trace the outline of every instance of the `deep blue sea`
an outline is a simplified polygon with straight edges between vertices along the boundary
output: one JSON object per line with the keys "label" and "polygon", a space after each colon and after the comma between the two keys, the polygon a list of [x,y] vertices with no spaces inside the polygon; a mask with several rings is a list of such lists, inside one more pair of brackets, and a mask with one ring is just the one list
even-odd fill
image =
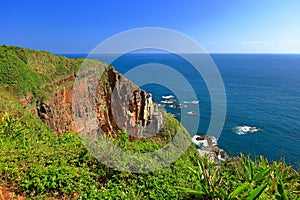
{"label": "deep blue sea", "polygon": [[[254,156],[263,155],[269,159],[269,161],[283,159],[289,164],[298,167],[300,160],[300,54],[212,54],[211,56],[221,74],[225,86],[227,102],[227,110],[226,118],[223,130],[218,140],[218,144],[232,156],[238,155],[241,152]],[[199,100],[199,104],[186,103],[187,108],[170,108],[168,103],[165,107],[167,111],[174,114],[180,121],[182,117],[188,118],[184,124],[187,129],[195,123],[199,123],[199,119],[193,115],[186,113],[199,109],[200,114],[200,124],[197,134],[205,134],[207,130],[211,114],[211,104],[210,95],[206,85],[202,78],[187,61],[178,56],[171,54],[159,54],[130,54],[122,56],[112,63],[117,70],[124,74],[129,70],[146,63],[159,63],[170,66],[184,76],[196,92],[196,99],[190,99],[189,94],[184,95],[185,101]],[[142,86],[146,91],[152,93],[154,101],[161,103],[163,95],[174,95],[177,101],[176,97],[170,89],[162,85],[155,84],[155,76],[153,83]],[[237,134],[235,130],[236,126],[248,126],[260,128],[262,130],[255,132],[246,132],[246,134]],[[170,77],[166,80],[171,87],[181,88],[176,79]],[[87,55],[64,55],[68,57],[84,57]],[[162,70],[159,77],[168,77]]]}

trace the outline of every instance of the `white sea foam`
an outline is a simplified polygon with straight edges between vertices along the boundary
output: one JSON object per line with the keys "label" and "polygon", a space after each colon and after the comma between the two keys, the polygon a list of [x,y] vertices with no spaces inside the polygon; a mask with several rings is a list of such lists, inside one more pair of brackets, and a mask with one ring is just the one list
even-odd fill
{"label": "white sea foam", "polygon": [[173,105],[169,105],[170,108],[186,108],[187,106],[188,105],[180,104],[175,104]]}
{"label": "white sea foam", "polygon": [[199,102],[199,100],[194,100],[192,101],[184,101],[184,103],[189,104],[198,104]]}
{"label": "white sea foam", "polygon": [[190,111],[186,113],[190,115],[195,115],[197,113],[194,111]]}
{"label": "white sea foam", "polygon": [[204,147],[209,146],[208,142],[203,136],[203,139],[197,140],[198,137],[202,137],[198,135],[194,135],[192,138],[192,142],[198,147],[200,148]]}
{"label": "white sea foam", "polygon": [[165,95],[167,96],[162,96],[163,99],[171,99],[175,97],[172,95]]}
{"label": "white sea foam", "polygon": [[167,99],[169,100],[164,100],[160,102],[166,104],[171,104],[177,101],[173,99]]}
{"label": "white sea foam", "polygon": [[233,132],[239,135],[243,135],[245,134],[252,133],[263,130],[254,126],[248,126],[244,125],[242,126],[235,126],[237,127],[233,128]]}

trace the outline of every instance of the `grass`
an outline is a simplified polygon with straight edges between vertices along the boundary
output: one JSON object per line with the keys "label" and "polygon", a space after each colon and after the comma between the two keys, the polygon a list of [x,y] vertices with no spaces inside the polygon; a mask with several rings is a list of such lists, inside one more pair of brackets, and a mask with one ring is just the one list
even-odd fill
{"label": "grass", "polygon": [[[135,174],[116,171],[100,163],[86,150],[77,134],[66,133],[61,137],[56,137],[53,133],[43,130],[43,134],[35,134],[35,130],[26,126],[20,118],[15,118],[6,113],[1,117],[0,126],[0,141],[1,146],[0,161],[0,173],[2,178],[0,184],[9,188],[18,194],[25,196],[32,199],[40,199],[52,197],[60,198],[65,197],[71,198],[80,197],[83,199],[104,199],[102,198],[114,199],[118,198],[125,199],[151,198],[160,199],[164,198],[171,199],[184,199],[184,194],[179,193],[176,189],[169,187],[176,184],[183,186],[186,185],[195,186],[195,181],[192,181],[194,177],[191,171],[188,170],[187,166],[193,167],[193,160],[196,152],[193,148],[184,155],[172,165],[161,170],[144,174]],[[141,149],[146,149],[147,145],[157,148],[159,143],[155,146],[154,141],[143,143],[136,140],[133,145],[126,141],[129,144],[123,147],[133,150],[135,146],[138,153]],[[120,142],[125,139],[120,137]]]}
{"label": "grass", "polygon": [[[85,199],[192,199],[257,199],[295,199],[299,197],[300,186],[299,173],[282,162],[276,162],[270,163],[263,157],[255,161],[242,155],[233,162],[227,162],[223,164],[213,163],[207,158],[198,158],[197,152],[193,146],[171,165],[160,170],[143,174],[136,174],[117,171],[107,167],[98,161],[86,150],[77,134],[66,133],[62,137],[58,137],[41,124],[39,128],[27,126],[24,119],[14,117],[5,112],[1,117],[0,124],[0,172],[1,176],[0,185],[8,188],[18,194],[31,199],[64,198],[74,199],[78,198]],[[142,152],[159,148],[165,139],[160,140],[152,138],[144,142],[138,139],[131,143],[123,132],[114,140],[123,148],[133,152]],[[166,127],[166,131],[174,130],[175,126],[170,129]],[[174,120],[173,125],[177,124]]]}
{"label": "grass", "polygon": [[70,59],[60,56],[56,56],[48,52],[44,51],[37,51],[33,50],[25,49],[18,47],[2,45],[0,48],[0,85],[7,90],[19,96],[26,95],[29,93],[33,94],[38,97],[44,97],[48,94],[44,91],[48,85],[53,82],[71,74],[75,74],[78,70],[84,59]]}

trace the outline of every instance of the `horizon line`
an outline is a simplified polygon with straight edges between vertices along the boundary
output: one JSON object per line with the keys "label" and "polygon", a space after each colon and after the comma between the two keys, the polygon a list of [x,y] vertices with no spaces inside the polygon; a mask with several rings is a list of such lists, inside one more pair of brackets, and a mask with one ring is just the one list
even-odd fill
{"label": "horizon line", "polygon": [[[177,53],[180,54],[296,54],[294,55],[300,54],[300,52],[202,52],[200,53],[188,52],[186,53]],[[81,54],[88,55],[96,55],[100,53],[89,54],[91,53],[75,52],[67,52],[65,53],[54,53],[52,54],[59,55],[65,55],[67,54],[72,55],[70,54],[77,55]],[[128,53],[124,53],[127,54],[168,54],[173,52],[130,52]],[[119,54],[117,53],[101,53],[103,54],[101,55],[106,54],[110,55],[109,54],[113,55],[114,54]],[[124,54],[123,52],[122,54]]]}

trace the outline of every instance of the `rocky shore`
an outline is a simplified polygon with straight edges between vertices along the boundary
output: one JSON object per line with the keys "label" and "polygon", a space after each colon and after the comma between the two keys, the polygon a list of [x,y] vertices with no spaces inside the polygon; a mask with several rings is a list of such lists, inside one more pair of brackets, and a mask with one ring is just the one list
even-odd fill
{"label": "rocky shore", "polygon": [[218,146],[217,141],[217,140],[214,136],[202,135],[196,135],[192,137],[192,141],[196,146],[198,152],[201,157],[206,156],[208,156],[212,161],[219,162],[223,162],[227,160],[228,158],[228,156],[226,152]]}

